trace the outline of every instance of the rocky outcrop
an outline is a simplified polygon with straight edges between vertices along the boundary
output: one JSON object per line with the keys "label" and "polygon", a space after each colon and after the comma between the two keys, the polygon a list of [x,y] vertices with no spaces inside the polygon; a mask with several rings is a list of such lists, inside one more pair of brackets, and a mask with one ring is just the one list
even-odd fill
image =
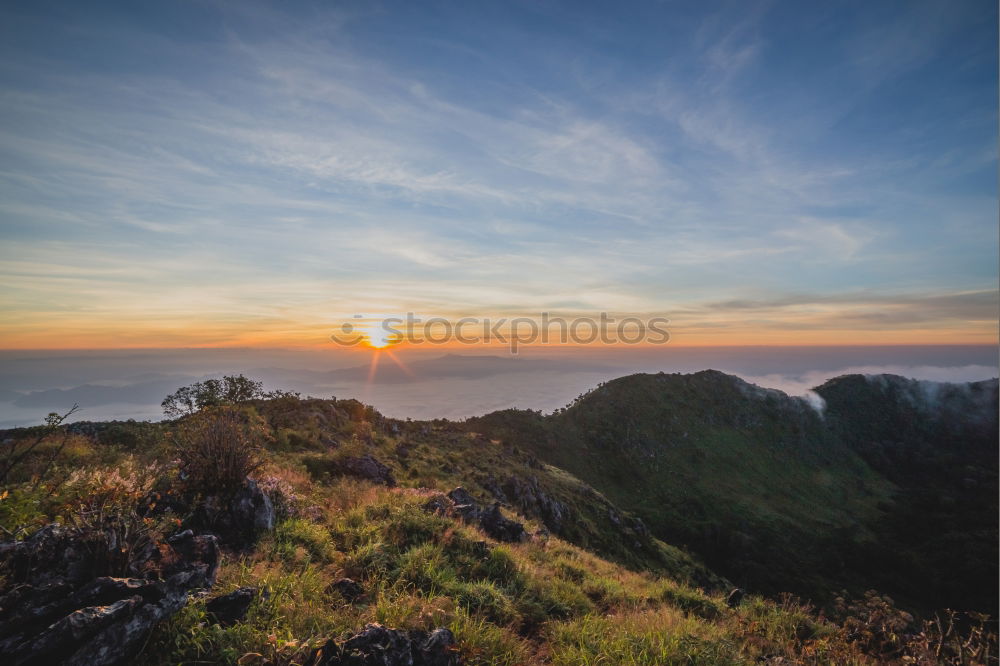
{"label": "rocky outcrop", "polygon": [[220,539],[228,545],[236,547],[249,545],[261,534],[273,529],[275,522],[275,508],[269,496],[249,477],[242,488],[230,495],[212,495],[207,497],[195,508],[191,523],[201,528],[219,535]]}
{"label": "rocky outcrop", "polygon": [[520,542],[529,540],[530,536],[524,528],[523,524],[503,516],[497,501],[487,510],[480,506],[464,488],[458,486],[446,495],[439,495],[431,498],[424,506],[425,510],[443,515],[456,516],[465,522],[477,526],[494,539],[506,542]]}
{"label": "rocky outcrop", "polygon": [[459,666],[462,662],[456,647],[454,635],[447,628],[438,628],[431,632],[413,631],[408,632],[387,628],[380,624],[367,624],[358,634],[339,642],[332,639],[313,652],[306,664],[313,666]]}
{"label": "rocky outcrop", "polygon": [[[213,585],[219,562],[217,539],[211,535],[196,536],[188,530],[165,542],[150,540],[143,547],[128,549],[112,526],[84,529],[68,528],[53,524],[40,530],[24,541],[0,544],[0,565],[5,576],[3,594],[0,598],[0,653],[7,664],[77,664],[100,665],[128,663],[140,649],[153,628],[185,606],[190,591]],[[124,568],[127,578],[107,574],[123,565],[117,555],[126,552]]]}
{"label": "rocky outcrop", "polygon": [[367,454],[360,457],[348,457],[340,460],[340,466],[343,473],[349,475],[364,479],[390,487],[396,487],[396,481],[390,469],[371,455]]}
{"label": "rocky outcrop", "polygon": [[570,520],[571,511],[569,507],[544,490],[535,476],[519,476],[511,475],[500,484],[492,477],[482,482],[483,486],[493,494],[499,501],[508,503],[524,514],[542,521],[549,530],[557,534],[562,533],[565,524]]}

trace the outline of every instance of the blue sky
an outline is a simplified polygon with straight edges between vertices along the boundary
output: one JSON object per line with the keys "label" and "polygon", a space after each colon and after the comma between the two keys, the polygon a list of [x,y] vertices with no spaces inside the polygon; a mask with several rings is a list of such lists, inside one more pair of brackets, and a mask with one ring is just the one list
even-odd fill
{"label": "blue sky", "polygon": [[6,3],[0,23],[0,306],[0,347],[81,347],[322,343],[333,320],[355,313],[473,314],[618,311],[669,315],[677,343],[900,342],[993,342],[997,335],[997,6],[989,2],[789,2],[275,3],[273,2]]}

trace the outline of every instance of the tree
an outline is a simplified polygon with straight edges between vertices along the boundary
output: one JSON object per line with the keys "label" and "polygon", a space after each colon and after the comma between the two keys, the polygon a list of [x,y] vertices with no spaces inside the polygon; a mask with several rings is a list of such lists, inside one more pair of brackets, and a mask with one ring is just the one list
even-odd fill
{"label": "tree", "polygon": [[246,377],[241,374],[236,376],[225,375],[220,379],[210,379],[180,388],[165,398],[161,404],[166,417],[175,418],[192,414],[205,407],[242,404],[257,399],[267,397],[263,390],[263,383]]}
{"label": "tree", "polygon": [[192,414],[197,411],[198,407],[196,397],[200,383],[190,386],[182,387],[172,394],[168,395],[161,403],[164,413],[167,417],[176,418],[186,415]]}

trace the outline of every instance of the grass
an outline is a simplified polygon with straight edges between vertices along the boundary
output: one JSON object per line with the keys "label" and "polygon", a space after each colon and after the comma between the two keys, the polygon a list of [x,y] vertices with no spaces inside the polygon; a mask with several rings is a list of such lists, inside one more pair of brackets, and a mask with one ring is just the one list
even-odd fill
{"label": "grass", "polygon": [[[347,636],[371,621],[402,629],[451,628],[466,664],[751,664],[780,656],[792,663],[876,663],[859,651],[843,629],[790,598],[774,601],[750,595],[736,610],[726,606],[723,589],[692,585],[691,575],[705,568],[680,550],[650,539],[636,555],[608,514],[609,502],[570,474],[449,423],[390,423],[356,403],[283,399],[255,406],[271,430],[260,483],[281,500],[282,516],[274,530],[247,550],[226,551],[211,597],[250,585],[267,591],[254,601],[245,620],[224,628],[211,622],[204,609],[208,596],[195,597],[183,610],[155,630],[138,662],[150,664],[213,663],[301,664],[313,648],[333,637]],[[0,525],[22,534],[89,501],[123,507],[177,473],[163,454],[171,449],[163,442],[126,447],[96,439],[80,444],[86,463],[61,483],[33,491],[30,479],[14,485],[0,502]],[[483,500],[489,497],[490,476],[531,475],[543,490],[572,509],[578,527],[516,545],[497,543],[475,527],[423,510],[430,495],[462,484]],[[401,487],[389,488],[320,471],[310,460],[368,452],[391,467]],[[357,581],[366,593],[352,604],[331,585],[344,576]],[[538,518],[510,513],[534,532],[542,526]],[[273,435],[279,429],[295,429],[296,437]]]}

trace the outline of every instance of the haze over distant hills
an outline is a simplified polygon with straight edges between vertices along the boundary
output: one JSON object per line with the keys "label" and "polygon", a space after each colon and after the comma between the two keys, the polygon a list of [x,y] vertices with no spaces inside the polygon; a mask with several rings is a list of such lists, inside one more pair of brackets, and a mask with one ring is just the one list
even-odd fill
{"label": "haze over distant hills", "polygon": [[50,411],[63,411],[78,403],[81,419],[161,419],[160,400],[175,388],[212,376],[241,373],[263,380],[266,386],[317,396],[358,397],[392,416],[419,418],[463,418],[513,406],[552,411],[600,382],[633,372],[664,371],[698,371],[712,366],[758,384],[800,394],[834,376],[850,373],[887,373],[938,381],[974,381],[998,376],[996,347],[939,346],[931,347],[717,348],[664,348],[652,350],[531,350],[517,357],[484,354],[444,353],[437,349],[393,353],[399,364],[383,352],[373,372],[370,353],[314,353],[277,350],[133,350],[77,352],[0,352],[0,427],[36,424]]}

